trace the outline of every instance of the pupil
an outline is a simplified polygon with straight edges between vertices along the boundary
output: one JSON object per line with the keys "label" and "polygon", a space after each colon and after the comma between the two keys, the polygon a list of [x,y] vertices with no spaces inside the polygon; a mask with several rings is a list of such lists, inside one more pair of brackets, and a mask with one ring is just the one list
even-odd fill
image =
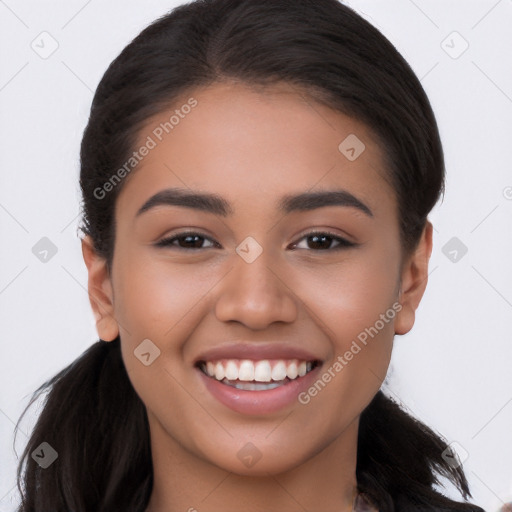
{"label": "pupil", "polygon": [[186,235],[184,238],[185,244],[193,242],[194,238],[195,240],[195,242],[193,246],[195,248],[200,248],[201,246],[201,237],[197,235]]}
{"label": "pupil", "polygon": [[[326,239],[328,239],[331,237],[324,235],[312,235],[310,238],[314,240],[313,244],[317,246],[318,245],[323,243],[318,241],[320,238],[325,244]],[[324,246],[323,248],[327,248],[330,246],[330,242],[328,242],[327,245],[327,247]]]}

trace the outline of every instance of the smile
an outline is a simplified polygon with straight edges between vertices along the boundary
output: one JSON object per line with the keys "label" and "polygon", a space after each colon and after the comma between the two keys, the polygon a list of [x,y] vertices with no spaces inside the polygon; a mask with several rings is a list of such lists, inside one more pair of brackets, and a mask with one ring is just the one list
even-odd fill
{"label": "smile", "polygon": [[290,382],[304,376],[315,368],[319,362],[294,359],[265,359],[261,360],[239,359],[220,359],[222,360],[198,361],[198,367],[204,374],[226,385],[245,391],[258,391],[269,390],[286,385]]}

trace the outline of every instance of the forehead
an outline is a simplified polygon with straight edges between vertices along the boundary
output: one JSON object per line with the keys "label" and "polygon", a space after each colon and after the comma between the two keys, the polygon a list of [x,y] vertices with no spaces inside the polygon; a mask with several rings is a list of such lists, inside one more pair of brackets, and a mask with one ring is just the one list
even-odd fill
{"label": "forehead", "polygon": [[139,132],[137,147],[150,146],[129,176],[118,199],[118,208],[132,215],[148,197],[165,188],[178,187],[222,195],[237,208],[243,209],[250,198],[251,204],[266,209],[276,206],[277,199],[285,195],[320,189],[346,189],[372,206],[376,212],[395,209],[395,194],[389,183],[381,148],[371,130],[361,122],[316,102],[297,87],[285,83],[264,88],[229,82],[191,90],[171,107],[151,118]]}

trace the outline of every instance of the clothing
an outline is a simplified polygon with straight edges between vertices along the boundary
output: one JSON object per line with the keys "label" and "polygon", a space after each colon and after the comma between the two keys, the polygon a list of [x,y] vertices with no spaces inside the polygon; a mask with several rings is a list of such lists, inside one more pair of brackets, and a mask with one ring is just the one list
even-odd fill
{"label": "clothing", "polygon": [[378,512],[378,508],[376,508],[369,498],[363,493],[358,493],[355,500],[354,505],[353,512]]}

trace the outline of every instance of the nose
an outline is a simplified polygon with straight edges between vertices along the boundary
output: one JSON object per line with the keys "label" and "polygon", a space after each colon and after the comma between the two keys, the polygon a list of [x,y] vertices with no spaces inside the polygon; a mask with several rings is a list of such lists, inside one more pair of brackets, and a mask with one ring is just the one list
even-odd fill
{"label": "nose", "polygon": [[233,267],[220,284],[219,297],[215,306],[216,319],[223,322],[234,321],[241,323],[254,330],[266,329],[269,325],[275,322],[283,322],[290,323],[297,319],[297,303],[298,299],[293,292],[293,283],[288,282],[282,266],[278,265],[272,255],[264,251],[257,259],[249,263],[235,254]]}

